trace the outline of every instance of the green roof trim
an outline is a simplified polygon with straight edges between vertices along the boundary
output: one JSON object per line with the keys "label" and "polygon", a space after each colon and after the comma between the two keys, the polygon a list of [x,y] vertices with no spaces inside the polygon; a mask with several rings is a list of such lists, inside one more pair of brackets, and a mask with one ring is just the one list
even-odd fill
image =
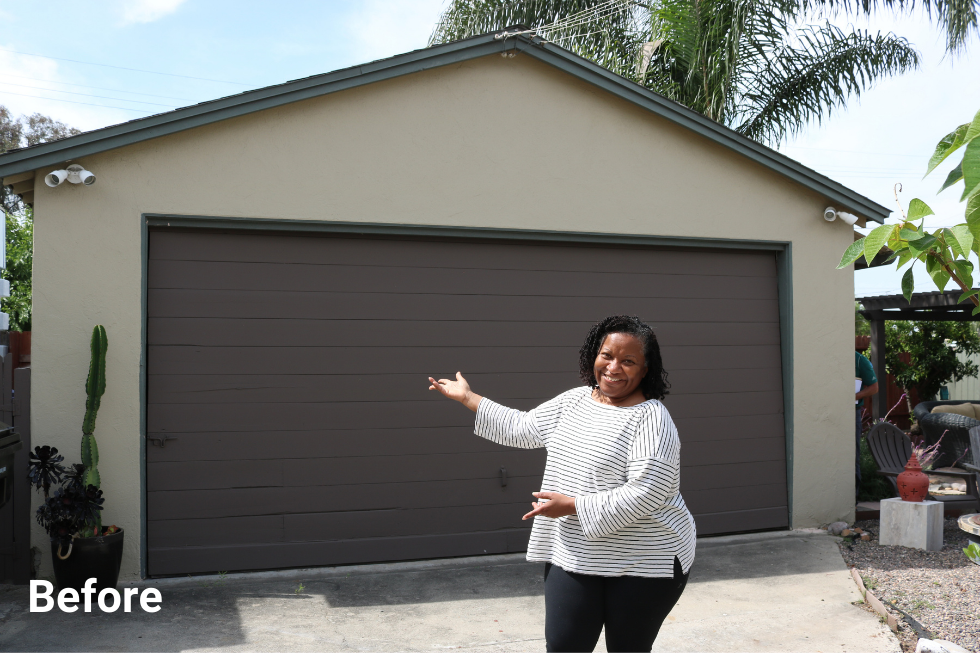
{"label": "green roof trim", "polygon": [[880,223],[892,212],[877,203],[783,155],[652,91],[640,86],[560,47],[523,35],[499,38],[493,33],[422,49],[374,62],[218,99],[88,132],[68,138],[0,154],[0,177],[10,176],[239,116],[400,76],[509,51],[521,52],[691,130],[744,156],[826,197],[842,207]]}

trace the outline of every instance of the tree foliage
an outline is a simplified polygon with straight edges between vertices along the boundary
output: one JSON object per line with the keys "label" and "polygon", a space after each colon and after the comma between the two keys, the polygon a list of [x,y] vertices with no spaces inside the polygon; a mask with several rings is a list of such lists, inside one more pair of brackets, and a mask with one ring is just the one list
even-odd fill
{"label": "tree foliage", "polygon": [[888,260],[896,262],[897,269],[911,263],[902,280],[902,292],[909,302],[914,291],[913,266],[920,261],[941,293],[951,281],[961,289],[960,302],[970,300],[974,305],[973,316],[980,314],[980,289],[973,289],[974,264],[970,259],[971,255],[980,253],[980,137],[980,111],[972,121],[959,126],[940,140],[927,165],[926,176],[956,151],[963,149],[963,159],[954,167],[941,187],[940,192],[955,186],[962,181],[964,185],[960,200],[965,203],[966,222],[929,231],[924,226],[925,218],[935,213],[925,202],[917,198],[910,201],[908,210],[896,224],[881,225],[848,247],[837,269],[848,266],[863,257],[869,262],[886,246],[894,252]]}
{"label": "tree foliage", "polygon": [[539,30],[541,36],[762,143],[774,144],[824,117],[882,77],[918,67],[919,56],[904,38],[858,30],[845,31],[826,22],[807,23],[808,12],[833,9],[834,0],[658,0],[646,4],[621,0],[452,0],[434,31],[429,43],[447,42],[520,24]]}
{"label": "tree foliage", "polygon": [[[58,140],[82,133],[79,129],[71,127],[61,122],[39,113],[35,113],[29,116],[22,116],[15,119],[5,106],[0,105],[0,154],[12,150],[36,145],[42,143]],[[17,196],[12,194],[4,187],[0,187],[0,204],[5,212],[19,212],[23,207]]]}
{"label": "tree foliage", "polygon": [[[958,354],[972,355],[980,352],[980,337],[969,322],[924,321],[920,322],[900,321],[886,321],[886,370],[894,375],[896,384],[905,389],[916,389],[921,400],[929,400],[937,395],[941,387],[952,381],[959,381],[967,377],[977,377],[979,371],[976,363],[960,360]],[[910,360],[904,363],[899,356],[906,352]]]}
{"label": "tree foliage", "polygon": [[[0,309],[9,315],[9,330],[14,331],[31,331],[32,299],[33,222],[33,210],[25,205],[5,187],[0,187],[0,206],[4,213],[6,229],[6,269],[0,272],[0,276],[10,282],[10,296],[0,300]],[[10,150],[31,146],[80,134],[79,130],[47,116],[37,113],[15,119],[7,108],[0,104],[0,154]]]}
{"label": "tree foliage", "polygon": [[2,272],[2,277],[10,282],[10,296],[2,299],[0,310],[9,315],[9,331],[30,331],[32,314],[32,270],[33,248],[33,212],[31,207],[25,207],[20,213],[6,213],[6,233],[7,237],[6,268]]}

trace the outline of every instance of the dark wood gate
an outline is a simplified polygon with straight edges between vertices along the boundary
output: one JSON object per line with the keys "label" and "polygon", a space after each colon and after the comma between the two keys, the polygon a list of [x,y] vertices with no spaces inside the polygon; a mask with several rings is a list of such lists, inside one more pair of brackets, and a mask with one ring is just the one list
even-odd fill
{"label": "dark wood gate", "polygon": [[426,376],[465,373],[477,391],[505,404],[526,410],[577,384],[577,352],[590,325],[607,314],[635,313],[656,327],[673,388],[666,402],[682,438],[682,490],[702,534],[782,527],[788,523],[775,256],[770,252],[708,251],[494,242],[206,232],[167,230],[150,231],[148,280],[147,481],[148,572],[152,575],[334,564],[521,551],[526,547],[529,524],[520,522],[543,471],[545,452],[502,448],[472,435],[473,414],[427,390]]}

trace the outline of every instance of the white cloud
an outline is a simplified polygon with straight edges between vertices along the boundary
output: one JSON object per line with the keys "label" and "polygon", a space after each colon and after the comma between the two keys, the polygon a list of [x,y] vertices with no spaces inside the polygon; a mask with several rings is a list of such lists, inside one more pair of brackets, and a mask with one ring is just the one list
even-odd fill
{"label": "white cloud", "polygon": [[176,11],[186,0],[123,0],[122,13],[122,25],[148,23],[153,22]]}
{"label": "white cloud", "polygon": [[356,63],[379,59],[426,47],[430,35],[439,17],[448,4],[448,0],[364,0],[360,7],[348,17],[348,30],[352,37],[352,63]]}
{"label": "white cloud", "polygon": [[72,91],[80,91],[96,94],[101,93],[63,84],[70,81],[76,84],[83,80],[63,74],[57,61],[43,57],[22,55],[8,51],[16,48],[10,44],[0,44],[0,101],[15,117],[29,115],[37,112],[83,130],[90,130],[140,117],[146,113],[122,110],[114,107],[90,106],[103,103],[107,100],[59,92],[55,88]]}

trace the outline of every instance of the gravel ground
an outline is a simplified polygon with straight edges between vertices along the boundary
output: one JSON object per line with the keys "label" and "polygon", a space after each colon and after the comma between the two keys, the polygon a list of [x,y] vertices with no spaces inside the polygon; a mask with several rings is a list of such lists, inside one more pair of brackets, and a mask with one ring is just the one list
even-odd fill
{"label": "gravel ground", "polygon": [[[971,651],[980,651],[980,566],[970,563],[961,550],[967,546],[965,534],[957,527],[955,519],[946,519],[944,526],[944,546],[942,551],[932,552],[895,546],[879,546],[877,542],[879,527],[878,520],[861,521],[854,524],[873,536],[870,542],[843,540],[840,545],[842,554],[848,565],[856,567],[868,587],[886,606],[894,600],[897,606],[911,615],[938,638],[954,642]],[[907,647],[909,639],[902,636],[903,648]],[[905,627],[907,635],[911,628]]]}

